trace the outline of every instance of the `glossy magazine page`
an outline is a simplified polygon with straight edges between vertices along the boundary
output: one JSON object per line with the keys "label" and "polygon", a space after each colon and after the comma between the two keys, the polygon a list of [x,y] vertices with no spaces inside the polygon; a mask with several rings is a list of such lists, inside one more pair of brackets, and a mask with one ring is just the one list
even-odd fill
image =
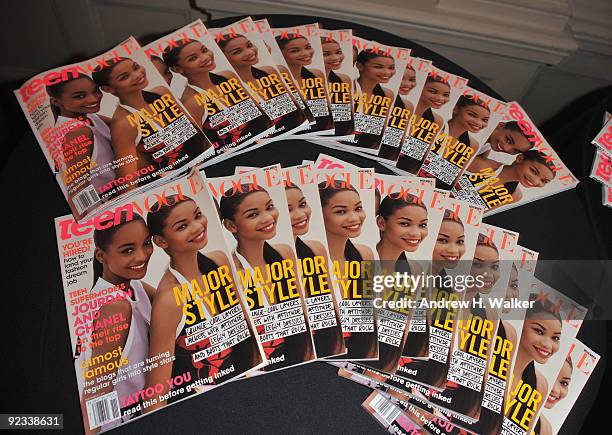
{"label": "glossy magazine page", "polygon": [[314,360],[316,356],[310,328],[307,321],[306,308],[298,272],[298,266],[281,169],[276,165],[238,175],[206,179],[211,191],[218,205],[225,238],[232,249],[232,259],[237,272],[239,286],[242,290],[268,360],[268,365],[261,370],[268,372],[293,366]]}
{"label": "glossy magazine page", "polygon": [[395,165],[399,170],[414,174],[417,174],[435,141],[439,134],[448,131],[448,120],[452,117],[453,109],[467,84],[468,80],[462,77],[448,73],[432,65],[430,69],[418,102],[415,109],[409,132],[406,136],[402,145],[400,155]]}
{"label": "glossy magazine page", "polygon": [[56,229],[74,363],[86,432],[103,432],[164,406],[206,391],[262,365],[264,354],[239,291],[215,207],[205,183],[197,172],[151,190],[79,224],[70,216],[56,218]]}
{"label": "glossy magazine page", "polygon": [[272,28],[271,31],[275,41],[286,63],[297,89],[308,107],[315,121],[309,130],[304,130],[303,134],[333,134],[335,130],[328,93],[328,87],[322,50],[320,30],[316,23],[286,28]]}
{"label": "glossy magazine page", "polygon": [[155,64],[165,71],[165,78],[177,92],[188,111],[213,144],[215,152],[214,162],[228,156],[234,150],[253,144],[257,139],[268,135],[274,130],[272,121],[247,89],[217,43],[214,36],[204,25],[200,19],[147,45],[145,51]]}
{"label": "glossy magazine page", "polygon": [[307,127],[308,123],[306,116],[297,105],[292,94],[282,80],[279,70],[265,44],[261,34],[250,17],[248,17],[224,27],[210,30],[214,35],[215,40],[253,98],[273,122],[274,129],[268,138],[277,138],[291,134]]}
{"label": "glossy magazine page", "polygon": [[477,204],[487,207],[485,214],[492,214],[573,188],[577,185],[578,181],[547,142],[521,106],[515,102],[509,102],[507,109],[507,115],[504,121],[498,125],[489,138],[490,150],[476,156],[452,190],[455,197]]}
{"label": "glossy magazine page", "polygon": [[176,175],[176,170],[189,167],[213,157],[214,149],[186,112],[177,96],[172,93],[167,84],[134,38],[129,38],[107,52],[89,60],[57,68],[41,73],[29,80],[14,92],[75,218],[80,220],[106,208],[111,208],[123,199],[160,182],[162,176]]}

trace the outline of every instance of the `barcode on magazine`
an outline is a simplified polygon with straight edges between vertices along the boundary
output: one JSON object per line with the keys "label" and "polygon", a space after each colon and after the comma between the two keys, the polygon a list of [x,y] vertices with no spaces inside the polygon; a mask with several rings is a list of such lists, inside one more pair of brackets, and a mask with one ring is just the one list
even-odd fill
{"label": "barcode on magazine", "polygon": [[381,395],[377,395],[371,400],[370,405],[383,419],[387,424],[391,424],[401,413],[401,409],[395,406],[394,404],[387,400]]}
{"label": "barcode on magazine", "polygon": [[100,198],[94,186],[90,185],[80,192],[74,196],[73,201],[77,210],[78,214],[82,214],[88,209],[94,205],[100,202]]}
{"label": "barcode on magazine", "polygon": [[93,429],[118,419],[121,417],[117,391],[113,391],[102,396],[90,400],[86,402],[86,406],[90,429]]}

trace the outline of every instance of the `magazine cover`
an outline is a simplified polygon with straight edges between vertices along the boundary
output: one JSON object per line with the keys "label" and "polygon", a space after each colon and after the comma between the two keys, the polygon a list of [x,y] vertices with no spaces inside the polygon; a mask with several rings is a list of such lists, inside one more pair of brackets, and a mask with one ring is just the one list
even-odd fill
{"label": "magazine cover", "polygon": [[419,426],[410,419],[407,415],[403,414],[401,409],[395,405],[379,392],[373,391],[362,404],[363,408],[388,431],[393,434],[398,434],[415,435],[424,433]]}
{"label": "magazine cover", "polygon": [[603,186],[612,187],[612,156],[604,152],[597,150],[595,156],[592,167],[590,177],[595,180],[602,184]]}
{"label": "magazine cover", "polygon": [[554,385],[556,378],[562,367],[575,337],[588,310],[556,290],[534,278],[529,298],[530,306],[526,311],[524,324],[512,373],[511,385],[505,406],[503,425],[500,434],[505,435],[525,435],[533,432],[540,433],[542,424],[538,417]]}
{"label": "magazine cover", "polygon": [[448,190],[452,188],[459,176],[468,166],[480,148],[484,148],[490,135],[498,124],[505,117],[506,104],[470,87],[465,87],[462,93],[452,110],[452,114],[443,129],[438,135],[425,159],[423,166],[418,171],[419,176],[435,178],[437,187]]}
{"label": "magazine cover", "polygon": [[304,130],[303,134],[334,134],[334,126],[328,93],[328,86],[322,49],[320,31],[319,26],[315,23],[287,28],[272,28],[271,31],[277,45],[286,63],[291,76],[302,97],[314,118],[315,124],[311,125],[311,129]]}
{"label": "magazine cover", "polygon": [[[298,267],[308,312],[308,317],[316,352],[318,359],[347,353],[340,322],[337,300],[341,298],[339,284],[331,278],[329,253],[320,202],[316,171],[312,165],[307,164],[282,168],[283,178],[295,248],[298,259]],[[247,167],[236,167],[234,171],[238,174],[257,169]]]}
{"label": "magazine cover", "polygon": [[226,177],[212,178],[206,180],[217,203],[225,237],[232,249],[232,257],[238,277],[238,283],[243,291],[255,326],[268,360],[268,365],[261,370],[268,372],[312,361],[316,358],[311,332],[306,317],[306,308],[298,272],[298,266],[281,169],[279,164],[246,173]]}
{"label": "magazine cover", "polygon": [[374,41],[368,41],[361,38],[353,37],[353,46],[357,51],[355,66],[359,74],[353,81],[353,98],[355,118],[355,135],[353,140],[345,140],[341,142],[350,149],[355,149],[373,154],[377,154],[388,118],[403,78],[404,72],[409,61],[410,49],[404,48],[387,46]]}
{"label": "magazine cover", "polygon": [[103,432],[164,406],[210,389],[249,371],[263,363],[264,355],[239,292],[215,207],[205,183],[198,173],[194,172],[131,199],[80,224],[71,216],[57,217],[55,223],[75,370],[86,433]]}
{"label": "magazine cover", "polygon": [[413,174],[417,174],[436,138],[443,132],[448,132],[448,120],[452,117],[453,109],[467,84],[468,80],[462,77],[448,73],[432,65],[429,71],[425,83],[414,112],[414,116],[401,148],[400,155],[395,165],[399,169]]}
{"label": "magazine cover", "polygon": [[291,93],[283,82],[279,70],[250,16],[223,28],[209,30],[214,34],[215,40],[245,86],[255,100],[273,122],[274,129],[270,135],[272,137],[286,136],[307,127],[308,123],[306,116],[298,107]]}
{"label": "magazine cover", "polygon": [[570,348],[570,350],[561,368],[546,400],[540,419],[541,424],[539,434],[549,434],[556,435],[562,427],[564,422],[579,398],[582,390],[588,381],[600,358],[600,356],[582,343],[576,339]]}
{"label": "magazine cover", "polygon": [[352,29],[333,30],[320,29],[322,50],[328,86],[328,92],[335,129],[334,138],[338,140],[354,138],[354,123],[352,78],[353,64]]}
{"label": "magazine cover", "polygon": [[265,45],[272,57],[281,75],[282,80],[293,96],[296,103],[306,117],[310,125],[314,124],[315,120],[310,110],[307,105],[303,95],[300,91],[289,70],[288,65],[275,39],[268,21],[265,19],[257,20],[252,22],[260,33]]}
{"label": "magazine cover", "polygon": [[77,222],[106,208],[111,208],[122,199],[160,182],[162,176],[173,174],[178,168],[186,168],[213,157],[214,149],[186,114],[183,107],[134,38],[131,37],[109,51],[87,61],[60,67],[38,74],[14,92]]}
{"label": "magazine cover", "polygon": [[405,70],[392,108],[385,128],[378,154],[379,157],[393,163],[399,158],[401,147],[409,131],[412,119],[429,72],[432,65],[431,61],[410,56]]}
{"label": "magazine cover", "polygon": [[332,272],[340,287],[340,297],[338,303],[347,352],[341,359],[369,360],[378,359],[377,321],[374,310],[372,284],[373,262],[376,258],[377,229],[375,215],[374,174],[372,169],[320,169],[321,164],[316,162],[317,179],[326,234],[332,266]]}
{"label": "magazine cover", "polygon": [[459,312],[457,328],[458,332],[452,347],[450,364],[444,390],[429,399],[432,405],[443,408],[451,413],[476,421],[480,419],[481,408],[490,366],[495,363],[493,359],[495,345],[506,336],[503,325],[499,323],[508,288],[514,259],[517,253],[518,233],[482,223],[469,275],[474,277],[474,282],[466,288],[464,299],[466,303]]}
{"label": "magazine cover", "polygon": [[486,207],[485,214],[492,214],[573,188],[577,185],[578,181],[547,142],[521,106],[514,102],[508,103],[506,122],[502,122],[495,128],[488,141],[490,149],[481,155],[477,155],[451,191],[455,197]]}
{"label": "magazine cover", "polygon": [[438,390],[442,389],[445,383],[451,356],[450,351],[457,329],[458,302],[464,299],[466,284],[463,279],[469,273],[482,219],[482,209],[465,202],[447,198],[444,213],[433,251],[430,273],[434,278],[430,284],[431,292],[428,300],[432,303],[423,302],[430,311],[429,316],[430,321],[429,328],[428,360],[401,359],[397,372],[398,376],[410,379]]}
{"label": "magazine cover", "polygon": [[609,207],[612,207],[612,187],[602,186],[602,204]]}
{"label": "magazine cover", "polygon": [[603,127],[600,131],[591,142],[600,150],[611,155],[612,155],[612,118],[607,117],[606,121]]}
{"label": "magazine cover", "polygon": [[220,160],[236,149],[245,147],[274,131],[273,120],[266,113],[243,84],[237,73],[215,40],[214,36],[204,25],[200,19],[147,45],[144,50],[154,63],[167,72],[165,76],[173,88],[179,90],[181,100],[198,125],[209,138],[215,149],[216,161]]}

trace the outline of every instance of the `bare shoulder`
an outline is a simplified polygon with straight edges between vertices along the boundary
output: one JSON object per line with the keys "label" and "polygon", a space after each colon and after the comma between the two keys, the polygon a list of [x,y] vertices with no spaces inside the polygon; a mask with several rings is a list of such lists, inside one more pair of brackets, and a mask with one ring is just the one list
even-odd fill
{"label": "bare shoulder", "polygon": [[507,322],[502,320],[501,322],[502,322],[504,329],[506,333],[506,339],[512,343],[516,343],[517,338],[517,334],[515,329],[511,324]]}
{"label": "bare shoulder", "polygon": [[229,80],[230,79],[235,79],[239,81],[240,80],[236,74],[230,71],[219,71],[221,72],[216,72],[215,74],[223,77]]}
{"label": "bare shoulder", "polygon": [[265,72],[266,74],[271,75],[276,75],[277,73],[276,69],[272,68],[274,67],[266,66],[261,66],[256,68],[258,69]]}
{"label": "bare shoulder", "polygon": [[386,88],[383,88],[383,91],[385,95],[385,97],[389,98],[390,101],[393,101],[394,97],[394,93],[390,90]]}
{"label": "bare shoulder", "polygon": [[323,72],[321,70],[312,68],[308,68],[308,69],[315,77],[319,78],[323,78],[324,76]]}
{"label": "bare shoulder", "polygon": [[405,107],[410,113],[411,116],[414,110],[414,106],[413,104],[409,102],[405,102]]}
{"label": "bare shoulder", "polygon": [[542,373],[539,370],[535,369],[536,379],[536,389],[539,391],[548,391],[548,383],[546,379]]}
{"label": "bare shoulder", "polygon": [[159,305],[166,306],[171,305],[176,306],[176,303],[174,299],[173,289],[179,285],[179,283],[175,277],[167,270],[162,277],[159,284],[156,292],[156,296],[154,301],[155,305]]}
{"label": "bare shoulder", "polygon": [[160,95],[162,95],[167,94],[172,92],[166,87],[164,86],[158,86],[153,88],[149,91]]}
{"label": "bare shoulder", "polygon": [[141,283],[145,291],[151,302],[153,301],[156,293],[157,293],[157,289],[151,285],[143,281],[141,281]]}
{"label": "bare shoulder", "polygon": [[552,427],[550,423],[546,417],[542,414],[541,413],[539,418],[540,424],[540,428],[539,435],[552,435]]}
{"label": "bare shoulder", "polygon": [[224,265],[229,266],[229,260],[225,253],[219,250],[215,250],[217,251],[211,251],[206,253],[205,255],[217,264],[217,265],[222,266]]}
{"label": "bare shoulder", "polygon": [[367,260],[367,261],[375,259],[374,258],[373,251],[368,247],[364,245],[360,244],[355,244],[355,248],[357,249],[361,256],[363,260]]}
{"label": "bare shoulder", "polygon": [[275,244],[271,246],[280,254],[283,259],[292,258],[296,257],[295,256],[293,250],[286,244]]}
{"label": "bare shoulder", "polygon": [[521,190],[519,186],[517,186],[516,189],[512,195],[514,202],[520,201],[522,199],[523,195]]}
{"label": "bare shoulder", "polygon": [[327,254],[325,248],[323,244],[317,241],[313,240],[305,240],[304,243],[312,250],[315,255],[320,256],[326,256]]}

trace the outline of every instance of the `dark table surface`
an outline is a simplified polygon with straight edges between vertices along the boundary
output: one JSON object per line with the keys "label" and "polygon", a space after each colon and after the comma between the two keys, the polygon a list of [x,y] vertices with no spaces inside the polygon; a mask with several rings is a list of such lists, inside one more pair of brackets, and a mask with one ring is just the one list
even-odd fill
{"label": "dark table surface", "polygon": [[[6,161],[0,177],[4,198],[1,215],[2,227],[5,231],[3,303],[0,314],[5,350],[2,360],[5,375],[0,406],[1,412],[63,413],[65,431],[78,434],[82,427],[76,382],[73,368],[54,229],[53,218],[70,212],[31,132],[27,132]],[[169,407],[118,429],[116,433],[148,433],[183,432],[239,433],[385,432],[360,406],[369,392],[366,388],[337,377],[335,368],[323,363],[313,363],[264,376],[229,384],[176,406]],[[576,189],[487,218],[488,223],[520,232],[520,243],[540,252],[540,257],[547,260],[592,260],[578,263],[573,273],[562,263],[556,262],[538,272],[556,286],[591,307],[597,318],[604,318],[611,310],[609,291],[610,275],[604,275],[610,254],[610,220],[612,210],[600,210],[594,200],[598,186],[587,180],[588,142],[597,132],[597,123],[584,121],[575,128],[580,134],[561,134],[563,152],[576,161],[572,169],[583,183]],[[603,415],[599,386],[610,381],[605,376],[607,322],[593,320],[585,323],[578,337],[603,357],[563,430],[565,434],[588,432]],[[229,175],[237,165],[262,166],[279,162],[285,165],[299,164],[304,159],[315,159],[320,152],[335,155],[363,167],[381,167],[366,159],[314,145],[302,140],[284,140],[218,164],[207,171],[210,176]],[[379,30],[337,20],[319,19],[326,28],[353,28],[358,36],[388,44],[413,48],[414,55],[430,59],[440,68],[469,78],[471,86],[499,98],[495,92],[459,66],[421,46]],[[272,26],[283,27],[315,21],[311,16],[270,16]],[[609,91],[591,102],[589,119],[595,119],[597,112],[610,105]],[[550,140],[568,121],[562,117],[546,131]],[[235,19],[212,22],[210,27],[226,25]],[[576,157],[576,146],[581,150]]]}

